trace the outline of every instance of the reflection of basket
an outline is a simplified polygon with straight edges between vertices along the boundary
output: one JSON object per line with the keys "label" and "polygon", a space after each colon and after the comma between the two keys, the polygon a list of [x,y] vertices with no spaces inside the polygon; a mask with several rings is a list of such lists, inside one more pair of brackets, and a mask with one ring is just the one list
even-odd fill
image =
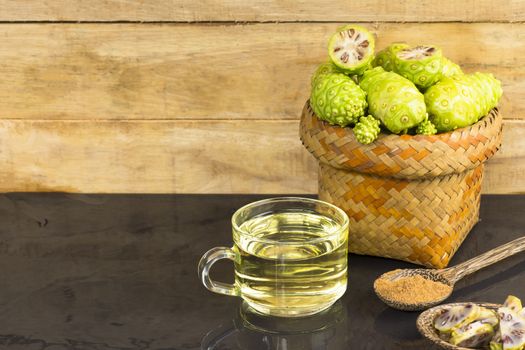
{"label": "reflection of basket", "polygon": [[319,198],[343,208],[350,217],[349,250],[354,253],[394,258],[436,268],[445,267],[479,217],[479,204],[483,171],[483,163],[497,151],[501,142],[502,117],[496,109],[472,126],[447,133],[429,136],[421,135],[382,135],[370,145],[363,145],[357,142],[351,129],[329,125],[316,117],[307,102],[301,117],[300,136],[304,145],[319,161]]}

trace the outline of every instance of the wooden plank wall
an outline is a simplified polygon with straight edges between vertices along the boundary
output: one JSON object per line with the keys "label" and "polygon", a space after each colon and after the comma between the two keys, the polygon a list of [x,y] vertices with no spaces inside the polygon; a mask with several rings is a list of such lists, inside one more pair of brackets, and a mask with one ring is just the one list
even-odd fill
{"label": "wooden plank wall", "polygon": [[0,191],[140,192],[153,193],[316,193],[316,162],[303,148],[298,138],[298,117],[309,92],[309,77],[317,64],[326,60],[326,39],[341,23],[360,22],[375,32],[379,49],[396,40],[440,45],[448,57],[462,65],[466,71],[485,71],[494,73],[503,83],[504,93],[501,109],[505,117],[504,143],[501,152],[488,164],[484,192],[489,193],[525,193],[525,2],[521,0],[495,1],[413,0],[399,2],[379,0],[359,1],[261,1],[225,0],[221,1],[55,0],[0,0]]}

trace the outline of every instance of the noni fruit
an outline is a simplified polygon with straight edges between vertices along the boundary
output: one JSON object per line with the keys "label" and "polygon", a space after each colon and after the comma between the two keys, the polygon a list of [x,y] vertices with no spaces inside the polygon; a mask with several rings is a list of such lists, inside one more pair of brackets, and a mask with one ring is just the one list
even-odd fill
{"label": "noni fruit", "polygon": [[417,134],[428,135],[433,135],[437,133],[437,129],[428,118],[427,120],[422,121],[421,123],[417,125],[416,132]]}
{"label": "noni fruit", "polygon": [[357,123],[360,117],[365,115],[367,104],[365,92],[349,77],[344,74],[338,73],[330,73],[319,77],[311,92],[310,104],[315,114],[321,119],[329,123],[344,126],[351,124]]}
{"label": "noni fruit", "polygon": [[380,130],[380,121],[370,115],[366,117],[361,117],[359,121],[353,129],[354,134],[358,142],[365,144],[369,144],[376,140],[379,134]]}
{"label": "noni fruit", "polygon": [[463,73],[459,65],[451,61],[447,58],[443,56],[441,67],[441,76],[444,77],[448,77],[456,75],[463,74]]}
{"label": "noni fruit", "polygon": [[480,321],[477,321],[464,326],[453,330],[451,340],[450,338],[450,343],[457,346],[461,347],[472,348],[479,348],[488,345],[492,338],[494,334],[494,328],[490,324],[484,323]]}
{"label": "noni fruit", "polygon": [[375,67],[381,66],[385,71],[393,71],[393,56],[398,52],[403,49],[409,48],[409,45],[404,43],[394,43],[386,48],[378,52],[372,63],[372,66]]}
{"label": "noni fruit", "polygon": [[313,88],[315,85],[318,79],[322,77],[327,74],[334,73],[341,73],[341,72],[331,61],[322,64],[317,67],[314,73],[311,78],[311,87]]}
{"label": "noni fruit", "polygon": [[441,78],[442,52],[437,46],[417,46],[412,48],[405,48],[396,52],[393,56],[393,70],[414,83],[418,88],[425,89],[433,85]]}
{"label": "noni fruit", "polygon": [[379,119],[386,128],[392,132],[398,134],[404,132],[422,122],[427,117],[423,95],[421,94],[413,83],[397,74],[392,72],[387,72],[381,67],[377,67],[365,72],[360,85],[367,94],[367,98],[370,114]]}
{"label": "noni fruit", "polygon": [[328,46],[329,56],[334,64],[344,72],[348,74],[361,74],[366,70],[370,68],[374,56],[375,40],[372,34],[366,28],[353,24],[340,27],[334,35],[330,38]]}
{"label": "noni fruit", "polygon": [[498,313],[500,320],[500,329],[502,342],[504,350],[522,350],[525,346],[525,320],[519,316],[516,312],[506,307],[502,307],[498,309]]}
{"label": "noni fruit", "polygon": [[434,326],[438,331],[447,333],[470,323],[477,317],[480,311],[480,307],[475,304],[470,303],[466,305],[460,305],[451,307],[448,309],[434,320]]}
{"label": "noni fruit", "polygon": [[429,88],[424,94],[426,106],[432,122],[440,133],[468,126],[475,123],[497,105],[502,93],[500,82],[490,74],[476,73],[471,75],[458,75],[443,78],[437,83]]}

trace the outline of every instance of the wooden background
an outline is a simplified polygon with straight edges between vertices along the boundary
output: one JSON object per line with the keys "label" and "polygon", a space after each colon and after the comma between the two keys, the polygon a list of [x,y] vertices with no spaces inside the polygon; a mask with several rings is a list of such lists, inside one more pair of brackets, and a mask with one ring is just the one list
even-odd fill
{"label": "wooden background", "polygon": [[315,160],[303,148],[298,138],[298,118],[309,91],[309,78],[316,65],[326,59],[326,43],[329,36],[341,23],[360,22],[376,33],[378,50],[394,41],[404,40],[413,43],[431,43],[441,46],[447,56],[469,71],[491,71],[503,82],[504,94],[500,108],[505,116],[504,143],[501,152],[488,164],[484,193],[525,193],[525,2],[520,0],[500,1],[487,0],[331,1],[263,1],[225,0],[221,1],[43,0],[0,0],[0,191],[140,192],[164,193],[313,193],[317,192]]}

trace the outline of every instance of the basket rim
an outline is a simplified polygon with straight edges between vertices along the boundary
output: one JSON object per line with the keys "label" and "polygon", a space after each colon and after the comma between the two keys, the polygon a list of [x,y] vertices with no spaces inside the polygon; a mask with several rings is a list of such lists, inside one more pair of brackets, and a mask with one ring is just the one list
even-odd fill
{"label": "basket rim", "polygon": [[404,179],[414,179],[431,178],[465,171],[481,165],[495,154],[501,145],[502,123],[502,116],[497,107],[493,108],[489,113],[472,125],[444,133],[432,135],[401,135],[382,133],[374,142],[365,145],[358,142],[351,128],[331,125],[316,116],[307,100],[300,119],[299,135],[302,142],[309,152],[321,162],[336,168],[357,172]]}
{"label": "basket rim", "polygon": [[[432,135],[428,135],[418,134],[414,135],[406,134],[397,134],[384,132],[382,128],[377,139],[371,144],[377,144],[386,141],[405,141],[409,140],[418,141],[423,141],[425,140],[435,142],[436,140],[440,140],[446,143],[449,139],[453,139],[459,141],[468,137],[467,131],[479,127],[482,129],[486,128],[486,122],[494,120],[502,116],[497,105],[486,115],[478,119],[476,123],[470,125],[462,128],[458,128],[447,132],[439,133]],[[310,105],[310,99],[307,99],[305,107],[311,114],[312,117],[314,117],[323,125],[324,129],[337,129],[344,130],[345,135],[340,137],[348,136],[352,137],[357,143],[351,127],[343,127],[338,125],[334,125],[327,122],[318,117],[312,109]]]}

